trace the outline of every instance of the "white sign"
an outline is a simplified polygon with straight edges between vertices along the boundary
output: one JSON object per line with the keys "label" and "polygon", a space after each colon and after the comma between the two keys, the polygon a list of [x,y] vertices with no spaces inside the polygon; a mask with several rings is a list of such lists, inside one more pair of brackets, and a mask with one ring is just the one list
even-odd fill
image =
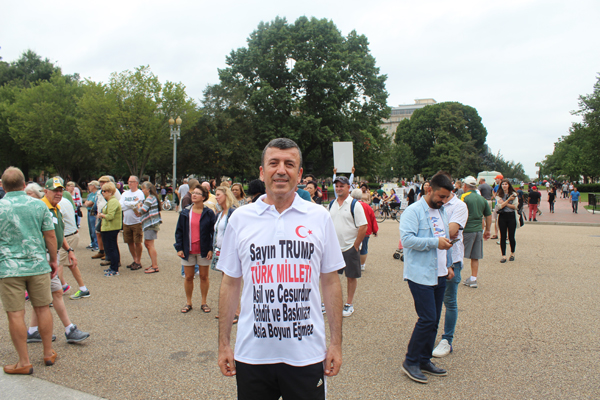
{"label": "white sign", "polygon": [[337,173],[351,173],[354,165],[353,156],[353,142],[333,142],[333,149],[334,167],[337,168]]}

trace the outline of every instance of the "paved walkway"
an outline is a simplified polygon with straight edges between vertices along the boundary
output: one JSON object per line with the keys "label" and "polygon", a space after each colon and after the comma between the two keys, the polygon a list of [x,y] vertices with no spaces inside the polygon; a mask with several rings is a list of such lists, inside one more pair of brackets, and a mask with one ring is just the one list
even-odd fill
{"label": "paved walkway", "polygon": [[[580,202],[579,205],[577,214],[573,213],[570,199],[567,199],[558,198],[555,204],[555,212],[550,214],[547,192],[545,191],[541,191],[542,197],[539,208],[542,212],[541,216],[537,216],[538,223],[543,224],[567,224],[575,226],[580,225],[591,225],[600,226],[600,211],[593,214],[585,209],[583,205],[587,205],[587,202]],[[525,210],[528,216],[528,210],[526,207]]]}
{"label": "paved walkway", "polygon": [[[600,276],[597,259],[600,245],[600,228],[593,226],[552,226],[530,223],[517,231],[516,261],[500,265],[500,248],[491,240],[484,243],[485,258],[481,263],[478,289],[459,287],[459,317],[453,354],[436,362],[450,371],[447,378],[432,378],[427,386],[408,380],[400,368],[416,318],[410,292],[402,277],[402,263],[392,257],[398,243],[398,223],[388,220],[381,224],[380,236],[371,240],[366,272],[359,282],[353,316],[344,320],[344,362],[340,375],[328,380],[328,399],[429,399],[443,396],[458,399],[521,399],[600,398],[597,376],[600,366],[598,281]],[[84,393],[106,399],[235,399],[236,393],[235,380],[222,376],[217,365],[217,302],[220,274],[212,271],[208,301],[214,312],[204,315],[197,306],[188,315],[178,312],[185,302],[179,262],[172,247],[176,213],[165,211],[163,224],[156,244],[161,272],[149,275],[124,269],[119,277],[104,278],[98,261],[90,259],[91,253],[85,249],[87,226],[82,224],[82,238],[76,251],[84,278],[92,297],[76,301],[65,299],[71,319],[80,329],[91,332],[91,338],[76,346],[65,342],[61,323],[54,313],[54,333],[59,337],[54,345],[59,357],[55,366],[43,367],[41,345],[32,343],[29,348],[35,376],[1,376],[0,397],[24,399],[56,398],[85,398]],[[7,321],[4,316],[0,321],[0,365],[15,363],[16,355],[8,333]],[[127,247],[120,243],[123,265],[132,262]],[[560,212],[560,199],[555,215],[544,213],[539,222],[553,216],[574,217]],[[595,223],[600,216],[582,213],[576,216]],[[197,289],[194,294],[194,306],[199,305],[199,293]],[[141,262],[147,267],[149,259],[145,251]],[[67,282],[75,283],[67,270]],[[470,272],[468,264],[462,276]],[[27,305],[28,319],[32,309]]]}

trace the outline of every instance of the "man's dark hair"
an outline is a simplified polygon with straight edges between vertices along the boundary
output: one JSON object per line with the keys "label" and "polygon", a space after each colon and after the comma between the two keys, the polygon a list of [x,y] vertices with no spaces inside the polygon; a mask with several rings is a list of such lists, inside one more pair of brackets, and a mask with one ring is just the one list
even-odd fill
{"label": "man's dark hair", "polygon": [[24,176],[22,172],[19,168],[13,167],[8,167],[4,172],[1,178],[5,192],[20,191],[24,190],[25,184],[25,180]]}
{"label": "man's dark hair", "polygon": [[306,179],[310,178],[313,180],[311,181],[316,181],[316,177],[314,175],[310,174],[305,174],[304,177]]}
{"label": "man's dark hair", "polygon": [[298,150],[300,161],[298,168],[299,170],[302,166],[303,160],[301,151],[299,147],[293,140],[286,138],[278,138],[270,141],[265,147],[262,153],[261,164],[264,168],[265,155],[268,148],[275,148],[283,150],[292,148],[296,148]]}
{"label": "man's dark hair", "polygon": [[433,176],[429,182],[431,187],[434,192],[442,188],[451,191],[454,189],[451,179],[448,173],[444,171],[440,171]]}
{"label": "man's dark hair", "polygon": [[265,186],[264,182],[259,179],[255,179],[255,180],[249,182],[247,191],[248,195],[252,196],[265,194]]}

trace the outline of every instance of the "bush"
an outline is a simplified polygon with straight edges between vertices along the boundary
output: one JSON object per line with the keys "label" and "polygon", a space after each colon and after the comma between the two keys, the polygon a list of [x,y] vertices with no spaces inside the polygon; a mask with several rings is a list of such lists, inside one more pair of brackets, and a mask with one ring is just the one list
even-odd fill
{"label": "bush", "polygon": [[580,185],[575,185],[579,192],[584,193],[590,193],[588,192],[596,193],[600,193],[600,184],[578,184]]}

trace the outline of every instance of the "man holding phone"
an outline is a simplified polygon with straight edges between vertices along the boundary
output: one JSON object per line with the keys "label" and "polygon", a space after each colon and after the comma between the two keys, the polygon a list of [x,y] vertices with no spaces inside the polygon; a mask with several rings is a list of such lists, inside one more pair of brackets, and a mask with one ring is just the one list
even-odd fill
{"label": "man holding phone", "polygon": [[[452,344],[458,315],[457,306],[457,294],[458,286],[461,281],[461,273],[463,265],[464,252],[463,231],[469,216],[467,205],[452,193],[449,200],[443,207],[448,217],[451,242],[453,246],[450,251],[452,258],[452,267],[448,268],[454,272],[454,277],[448,277],[443,301],[446,308],[444,327],[444,331],[442,339],[431,355],[435,357],[445,357],[453,351]],[[450,174],[446,175],[450,178]]]}
{"label": "man holding phone", "polygon": [[452,279],[454,275],[452,268],[452,257],[448,251],[452,246],[449,239],[450,231],[445,211],[442,207],[450,198],[453,187],[451,180],[444,173],[438,173],[430,180],[430,185],[420,200],[414,203],[404,211],[400,224],[400,233],[404,251],[404,278],[408,283],[413,299],[418,318],[409,343],[402,369],[410,379],[420,383],[428,383],[427,378],[423,373],[435,376],[447,376],[447,371],[434,365],[431,361],[446,285],[446,279]]}

